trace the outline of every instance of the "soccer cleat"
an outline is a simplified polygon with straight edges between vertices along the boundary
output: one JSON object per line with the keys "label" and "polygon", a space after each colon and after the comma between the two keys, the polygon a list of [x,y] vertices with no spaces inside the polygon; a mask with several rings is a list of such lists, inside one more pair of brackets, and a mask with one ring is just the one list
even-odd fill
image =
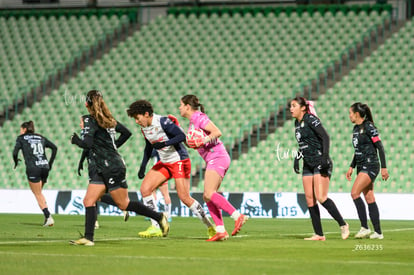
{"label": "soccer cleat", "polygon": [[232,236],[235,236],[241,229],[241,228],[245,223],[248,219],[248,217],[242,214],[241,214],[237,220],[235,222],[235,227],[233,231],[232,232]]}
{"label": "soccer cleat", "polygon": [[208,226],[208,230],[207,233],[209,238],[211,238],[216,234],[216,230],[214,226],[210,226],[209,228]]}
{"label": "soccer cleat", "polygon": [[128,211],[123,211],[123,217],[125,222],[127,222],[130,216]]}
{"label": "soccer cleat", "polygon": [[206,240],[207,241],[211,242],[214,241],[223,241],[228,239],[229,237],[228,233],[226,232],[217,232],[214,236]]}
{"label": "soccer cleat", "polygon": [[162,237],[163,235],[163,234],[160,228],[156,227],[151,225],[147,230],[138,233],[138,237],[145,238]]}
{"label": "soccer cleat", "polygon": [[85,238],[81,238],[77,240],[71,240],[69,243],[72,245],[80,245],[89,246],[93,246],[95,245],[94,242]]}
{"label": "soccer cleat", "polygon": [[49,218],[45,218],[45,220],[43,226],[44,227],[50,227],[54,225],[54,220],[50,214]]}
{"label": "soccer cleat", "polygon": [[346,223],[346,224],[340,227],[341,231],[341,236],[343,240],[347,239],[349,237],[350,233],[349,228],[349,224]]}
{"label": "soccer cleat", "polygon": [[313,236],[308,238],[304,238],[304,240],[315,241],[324,241],[326,240],[325,236],[321,236],[316,234],[314,235]]}
{"label": "soccer cleat", "polygon": [[355,238],[358,239],[368,238],[370,236],[371,232],[371,231],[368,227],[368,229],[363,227],[362,226],[360,230],[355,236]]}
{"label": "soccer cleat", "polygon": [[95,226],[94,227],[95,229],[99,229],[100,228],[98,220],[95,221]]}
{"label": "soccer cleat", "polygon": [[170,216],[168,216],[167,220],[170,224],[172,221],[172,217]]}
{"label": "soccer cleat", "polygon": [[162,213],[162,219],[159,221],[158,221],[160,228],[162,232],[162,236],[165,237],[168,235],[170,227],[168,221],[167,215],[166,213]]}
{"label": "soccer cleat", "polygon": [[369,238],[372,239],[384,239],[384,238],[383,234],[380,234],[376,232],[372,233],[374,234],[371,234]]}

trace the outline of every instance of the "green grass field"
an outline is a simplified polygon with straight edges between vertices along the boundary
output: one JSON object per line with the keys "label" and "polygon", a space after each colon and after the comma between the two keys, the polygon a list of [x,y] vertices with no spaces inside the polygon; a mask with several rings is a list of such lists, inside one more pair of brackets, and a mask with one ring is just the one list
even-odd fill
{"label": "green grass field", "polygon": [[[0,274],[215,274],[354,274],[414,274],[414,221],[382,221],[385,240],[356,240],[351,237],[359,229],[359,221],[348,221],[351,228],[351,236],[348,240],[341,240],[339,228],[333,220],[322,220],[327,240],[323,242],[304,241],[303,238],[312,234],[310,220],[304,219],[250,219],[243,228],[239,235],[223,242],[206,242],[206,228],[195,218],[173,218],[168,238],[150,239],[139,239],[136,233],[145,229],[149,225],[143,218],[132,216],[126,224],[121,217],[107,216],[98,217],[101,228],[95,231],[95,247],[71,246],[68,241],[79,237],[78,231],[83,232],[84,216],[54,215],[55,227],[45,228],[41,226],[43,215],[1,214],[0,219]],[[230,233],[233,228],[233,221],[229,218],[225,218],[226,227]]]}

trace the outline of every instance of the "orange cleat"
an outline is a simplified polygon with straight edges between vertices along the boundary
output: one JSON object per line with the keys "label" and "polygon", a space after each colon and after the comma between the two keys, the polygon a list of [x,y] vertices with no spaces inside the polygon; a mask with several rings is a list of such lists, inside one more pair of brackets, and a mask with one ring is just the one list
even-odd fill
{"label": "orange cleat", "polygon": [[223,241],[228,239],[229,237],[229,236],[227,232],[217,232],[214,236],[209,239],[205,240],[208,241]]}
{"label": "orange cleat", "polygon": [[235,227],[232,233],[232,236],[234,236],[240,231],[242,226],[245,224],[248,219],[248,217],[242,214],[241,214],[239,218],[235,221]]}

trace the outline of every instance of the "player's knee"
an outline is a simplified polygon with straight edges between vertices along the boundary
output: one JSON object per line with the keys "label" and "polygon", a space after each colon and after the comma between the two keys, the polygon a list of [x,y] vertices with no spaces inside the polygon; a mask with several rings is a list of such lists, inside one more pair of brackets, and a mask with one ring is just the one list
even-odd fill
{"label": "player's knee", "polygon": [[92,200],[89,198],[85,197],[83,201],[84,206],[87,207],[91,207],[95,205],[96,201]]}
{"label": "player's knee", "polygon": [[360,193],[359,193],[355,191],[351,191],[351,196],[353,200],[354,200],[360,197]]}
{"label": "player's knee", "polygon": [[203,196],[203,200],[206,202],[209,202],[211,199],[212,194],[210,193],[204,192]]}
{"label": "player's knee", "polygon": [[322,204],[323,203],[327,200],[327,196],[319,196],[321,197],[317,197],[318,202]]}
{"label": "player's knee", "polygon": [[152,189],[149,185],[146,185],[142,184],[140,190],[142,197],[146,197],[151,195],[153,191],[153,187]]}

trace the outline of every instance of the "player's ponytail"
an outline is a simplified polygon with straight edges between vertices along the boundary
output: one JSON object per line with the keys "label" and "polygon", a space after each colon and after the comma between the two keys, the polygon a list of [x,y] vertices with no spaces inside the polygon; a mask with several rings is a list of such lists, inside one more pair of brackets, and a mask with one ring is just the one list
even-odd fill
{"label": "player's ponytail", "polygon": [[[316,117],[317,117],[317,115],[316,111],[314,107],[314,103],[313,101],[309,101],[304,98],[304,97],[297,96],[290,101],[296,101],[301,107],[305,107],[305,112],[310,114]],[[290,104],[289,102],[289,106],[290,108]]]}
{"label": "player's ponytail", "polygon": [[86,97],[86,103],[85,103],[90,113],[97,122],[100,127],[105,128],[114,128],[116,125],[116,121],[112,115],[104,100],[101,92],[97,90],[93,90],[89,91]]}
{"label": "player's ponytail", "polygon": [[361,118],[362,118],[366,121],[368,121],[374,124],[372,113],[368,105],[360,102],[357,102],[353,104],[352,103],[351,108],[354,113],[358,112],[359,113]]}
{"label": "player's ponytail", "polygon": [[32,121],[26,121],[28,122],[24,122],[21,124],[21,128],[26,129],[26,133],[35,133],[35,129],[34,122]]}
{"label": "player's ponytail", "polygon": [[193,110],[200,110],[201,112],[205,113],[205,109],[203,105],[203,104],[200,103],[198,97],[194,95],[186,95],[182,97],[181,100],[185,105],[190,105]]}

